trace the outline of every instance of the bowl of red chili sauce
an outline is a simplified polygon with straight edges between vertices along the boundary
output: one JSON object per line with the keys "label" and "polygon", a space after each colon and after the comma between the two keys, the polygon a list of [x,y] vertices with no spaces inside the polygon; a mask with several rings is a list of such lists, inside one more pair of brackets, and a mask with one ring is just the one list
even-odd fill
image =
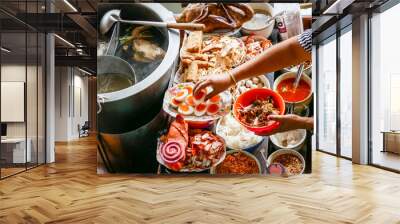
{"label": "bowl of red chili sauce", "polygon": [[256,174],[261,174],[262,172],[260,163],[257,158],[253,155],[245,151],[239,150],[232,150],[227,152],[225,159],[217,166],[210,169],[211,174],[233,175]]}
{"label": "bowl of red chili sauce", "polygon": [[294,84],[296,77],[296,72],[287,72],[278,77],[274,82],[273,90],[280,94],[285,102],[286,103],[302,104],[307,105],[311,102],[312,92],[312,81],[310,77],[305,74],[303,74],[299,83],[298,87],[294,90]]}

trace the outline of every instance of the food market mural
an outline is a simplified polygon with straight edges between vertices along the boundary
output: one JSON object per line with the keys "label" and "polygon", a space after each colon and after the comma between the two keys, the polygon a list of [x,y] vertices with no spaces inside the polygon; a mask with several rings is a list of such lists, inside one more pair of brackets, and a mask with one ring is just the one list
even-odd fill
{"label": "food market mural", "polygon": [[[273,71],[259,73],[243,72],[244,76],[239,73],[254,62],[268,56],[268,52],[276,51],[282,42],[292,40],[304,32],[302,19],[298,11],[274,12],[273,4],[263,3],[189,3],[178,13],[173,13],[162,4],[154,3],[99,3],[98,68],[98,174],[110,173],[189,174],[202,173],[216,175],[252,174],[290,176],[311,172],[311,141],[313,120],[312,79],[310,60],[293,59],[287,65]],[[277,20],[290,23],[286,30],[276,24]]]}

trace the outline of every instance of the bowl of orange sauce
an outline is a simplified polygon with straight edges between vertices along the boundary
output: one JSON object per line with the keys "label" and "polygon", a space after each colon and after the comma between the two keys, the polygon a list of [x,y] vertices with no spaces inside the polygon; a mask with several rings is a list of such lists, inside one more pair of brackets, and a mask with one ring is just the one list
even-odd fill
{"label": "bowl of orange sauce", "polygon": [[296,77],[296,72],[287,72],[278,77],[274,82],[273,89],[281,95],[285,103],[292,103],[298,105],[302,104],[303,105],[307,105],[311,102],[312,96],[312,81],[310,77],[303,73],[300,81],[298,87],[294,90],[294,84]]}

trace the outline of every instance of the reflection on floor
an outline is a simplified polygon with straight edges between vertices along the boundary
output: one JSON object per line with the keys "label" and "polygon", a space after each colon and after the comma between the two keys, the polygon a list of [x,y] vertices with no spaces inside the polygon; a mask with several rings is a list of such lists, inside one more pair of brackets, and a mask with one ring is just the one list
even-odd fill
{"label": "reflection on floor", "polygon": [[3,167],[2,167],[0,171],[1,175],[1,178],[4,178],[11,175],[21,172],[26,170],[26,166],[28,170],[29,169],[36,166],[36,163],[27,163],[25,168],[25,164],[7,164],[9,165],[2,164]]}
{"label": "reflection on floor", "polygon": [[376,150],[375,150],[372,158],[373,160],[373,164],[374,164],[386,167],[400,171],[400,155],[398,154],[393,153],[389,152],[383,152]]}
{"label": "reflection on floor", "polygon": [[56,163],[38,167],[21,174],[0,181],[0,223],[234,223],[395,223],[399,223],[400,217],[400,192],[400,175],[395,173],[369,166],[353,164],[349,161],[319,152],[313,152],[313,174],[289,178],[265,177],[224,177],[184,176],[157,177],[140,175],[136,176],[124,174],[102,176],[96,175],[96,144],[94,139],[86,138],[84,140],[56,146]]}
{"label": "reflection on floor", "polygon": [[14,174],[25,170],[25,167],[18,167],[16,168],[1,168],[1,178],[3,178]]}

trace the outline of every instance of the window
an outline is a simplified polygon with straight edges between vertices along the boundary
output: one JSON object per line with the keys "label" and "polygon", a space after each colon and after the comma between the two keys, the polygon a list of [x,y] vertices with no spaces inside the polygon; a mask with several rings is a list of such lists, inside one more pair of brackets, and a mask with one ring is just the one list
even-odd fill
{"label": "window", "polygon": [[343,30],[340,39],[340,155],[345,157],[352,158],[352,34],[351,25]]}
{"label": "window", "polygon": [[370,134],[372,143],[371,156],[371,162],[376,165],[383,166],[391,169],[400,170],[400,150],[399,146],[400,140],[400,74],[399,59],[400,45],[398,41],[398,21],[400,21],[400,4],[399,4],[379,14],[375,14],[371,19],[371,93],[370,102],[371,106],[370,117],[371,122],[370,129]]}
{"label": "window", "polygon": [[318,79],[318,95],[317,99],[318,113],[317,117],[318,121],[318,143],[317,147],[320,150],[332,153],[336,153],[337,144],[336,137],[337,128],[336,127],[336,96],[337,98],[336,89],[336,49],[336,36],[333,36],[323,43],[319,45],[318,52]]}
{"label": "window", "polygon": [[[3,12],[0,12],[0,17],[3,17],[0,27],[0,82],[1,98],[0,111],[3,116],[0,121],[2,128],[0,132],[2,137],[0,145],[0,179],[10,176],[45,163],[45,60],[46,56],[45,47],[46,41],[44,33],[27,26],[22,22]],[[40,11],[44,1],[35,1],[33,2],[18,2],[18,6],[21,10],[21,16],[25,13],[36,13]],[[15,2],[9,1],[9,3],[4,3],[10,6],[15,6]],[[16,109],[11,110],[11,106]]]}

